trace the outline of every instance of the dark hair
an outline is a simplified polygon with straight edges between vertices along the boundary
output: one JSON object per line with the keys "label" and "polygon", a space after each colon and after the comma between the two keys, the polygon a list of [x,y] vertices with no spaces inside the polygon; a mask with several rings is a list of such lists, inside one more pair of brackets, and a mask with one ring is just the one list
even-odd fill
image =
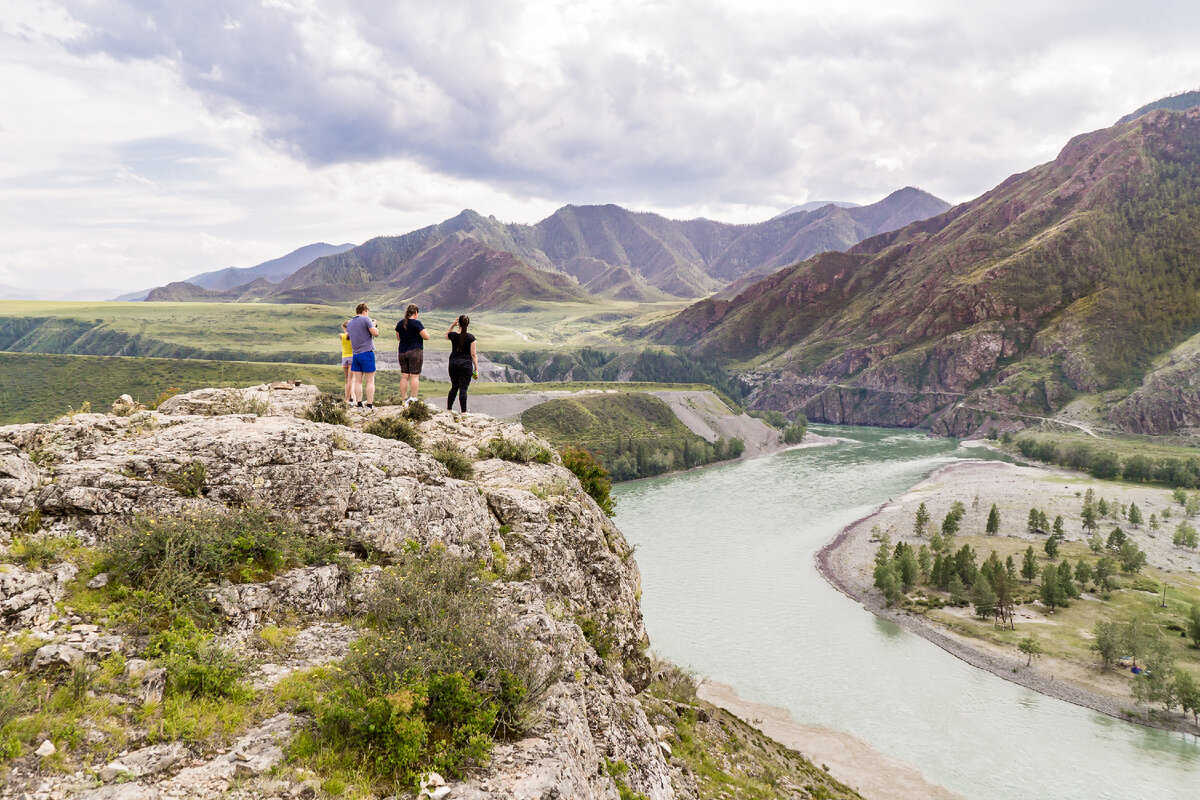
{"label": "dark hair", "polygon": [[415,304],[409,304],[406,310],[404,318],[401,323],[403,328],[407,330],[408,326],[407,324],[408,320],[419,312],[419,307]]}
{"label": "dark hair", "polygon": [[369,310],[367,303],[360,303],[356,308],[356,315],[360,315]]}
{"label": "dark hair", "polygon": [[467,339],[467,330],[470,320],[468,316],[461,314],[458,318],[458,322],[460,330],[457,344],[453,350],[460,355],[469,355],[469,343]]}

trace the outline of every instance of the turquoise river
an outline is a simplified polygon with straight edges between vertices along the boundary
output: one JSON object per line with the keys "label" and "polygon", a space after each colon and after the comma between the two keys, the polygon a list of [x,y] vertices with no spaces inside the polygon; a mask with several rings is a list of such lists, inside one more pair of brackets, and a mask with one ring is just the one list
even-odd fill
{"label": "turquoise river", "polygon": [[787,709],[798,722],[845,731],[918,768],[931,781],[973,800],[1052,798],[1059,800],[1200,799],[1200,742],[1193,736],[1148,729],[1034,693],[970,666],[928,642],[878,618],[828,585],[816,570],[813,554],[849,523],[870,513],[878,504],[902,494],[938,468],[961,459],[988,458],[988,451],[908,431],[820,426],[818,432],[851,440],[828,446],[788,450],[771,456],[617,486],[617,522],[633,545],[643,576],[643,610],[654,651],[709,678],[733,686],[744,699]]}

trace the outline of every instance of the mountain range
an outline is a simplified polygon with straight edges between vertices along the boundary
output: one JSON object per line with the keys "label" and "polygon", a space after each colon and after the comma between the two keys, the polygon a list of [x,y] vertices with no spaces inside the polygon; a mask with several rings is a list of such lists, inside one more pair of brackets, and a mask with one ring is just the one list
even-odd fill
{"label": "mountain range", "polygon": [[323,242],[303,246],[283,256],[246,268],[230,267],[198,274],[186,279],[153,289],[130,293],[111,298],[118,301],[228,301],[261,290],[273,282],[277,283],[319,257],[343,252],[355,246],[351,243],[332,245]]}
{"label": "mountain range", "polygon": [[[758,407],[804,412],[811,420],[924,427],[950,434],[970,433],[991,417],[1052,415],[1077,395],[1136,388],[1152,371],[1152,361],[1200,331],[1200,107],[1184,111],[1154,110],[1112,127],[1072,138],[1054,161],[1013,176],[979,198],[891,232],[866,239],[845,252],[828,252],[781,270],[739,291],[700,301],[649,333],[660,343],[690,347],[694,353],[736,364],[759,386],[753,401]],[[1176,361],[1190,365],[1194,413],[1200,415],[1196,391],[1200,360]],[[1178,391],[1181,379],[1173,372],[1160,380]],[[1120,425],[1120,408],[1109,418]]]}
{"label": "mountain range", "polygon": [[447,221],[399,236],[379,237],[347,250],[317,258],[273,286],[256,281],[225,289],[175,284],[157,290],[150,299],[259,300],[289,303],[333,303],[367,298],[377,305],[401,305],[412,300],[430,308],[513,308],[532,301],[585,301],[602,298],[643,302],[705,296],[748,274],[766,274],[822,251],[847,248],[862,239],[944,211],[949,204],[910,186],[868,206],[842,207],[835,203],[746,226],[701,219],[680,222],[651,213],[630,211],[615,205],[565,206],[535,225],[507,224],[467,209]]}

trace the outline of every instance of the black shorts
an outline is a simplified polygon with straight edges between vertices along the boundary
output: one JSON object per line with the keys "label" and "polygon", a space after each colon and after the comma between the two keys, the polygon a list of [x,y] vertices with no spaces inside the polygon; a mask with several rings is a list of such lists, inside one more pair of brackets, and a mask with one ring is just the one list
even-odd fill
{"label": "black shorts", "polygon": [[402,374],[413,375],[420,376],[423,364],[423,348],[414,348],[414,349],[398,353],[398,361],[400,370]]}

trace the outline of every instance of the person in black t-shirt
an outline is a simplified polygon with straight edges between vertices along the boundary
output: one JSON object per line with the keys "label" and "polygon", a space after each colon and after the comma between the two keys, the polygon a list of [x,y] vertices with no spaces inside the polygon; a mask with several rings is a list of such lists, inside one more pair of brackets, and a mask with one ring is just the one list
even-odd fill
{"label": "person in black t-shirt", "polygon": [[446,337],[451,343],[452,347],[448,365],[452,387],[447,396],[447,410],[452,410],[455,397],[458,396],[461,411],[465,413],[467,409],[467,392],[471,379],[478,376],[478,365],[476,349],[476,337],[466,331],[470,321],[466,315],[462,315],[448,329]]}
{"label": "person in black t-shirt", "polygon": [[418,399],[419,381],[423,363],[423,341],[429,339],[429,333],[418,319],[419,309],[417,305],[411,304],[406,308],[405,316],[395,327],[398,344],[398,360],[401,373],[400,390],[403,405]]}

